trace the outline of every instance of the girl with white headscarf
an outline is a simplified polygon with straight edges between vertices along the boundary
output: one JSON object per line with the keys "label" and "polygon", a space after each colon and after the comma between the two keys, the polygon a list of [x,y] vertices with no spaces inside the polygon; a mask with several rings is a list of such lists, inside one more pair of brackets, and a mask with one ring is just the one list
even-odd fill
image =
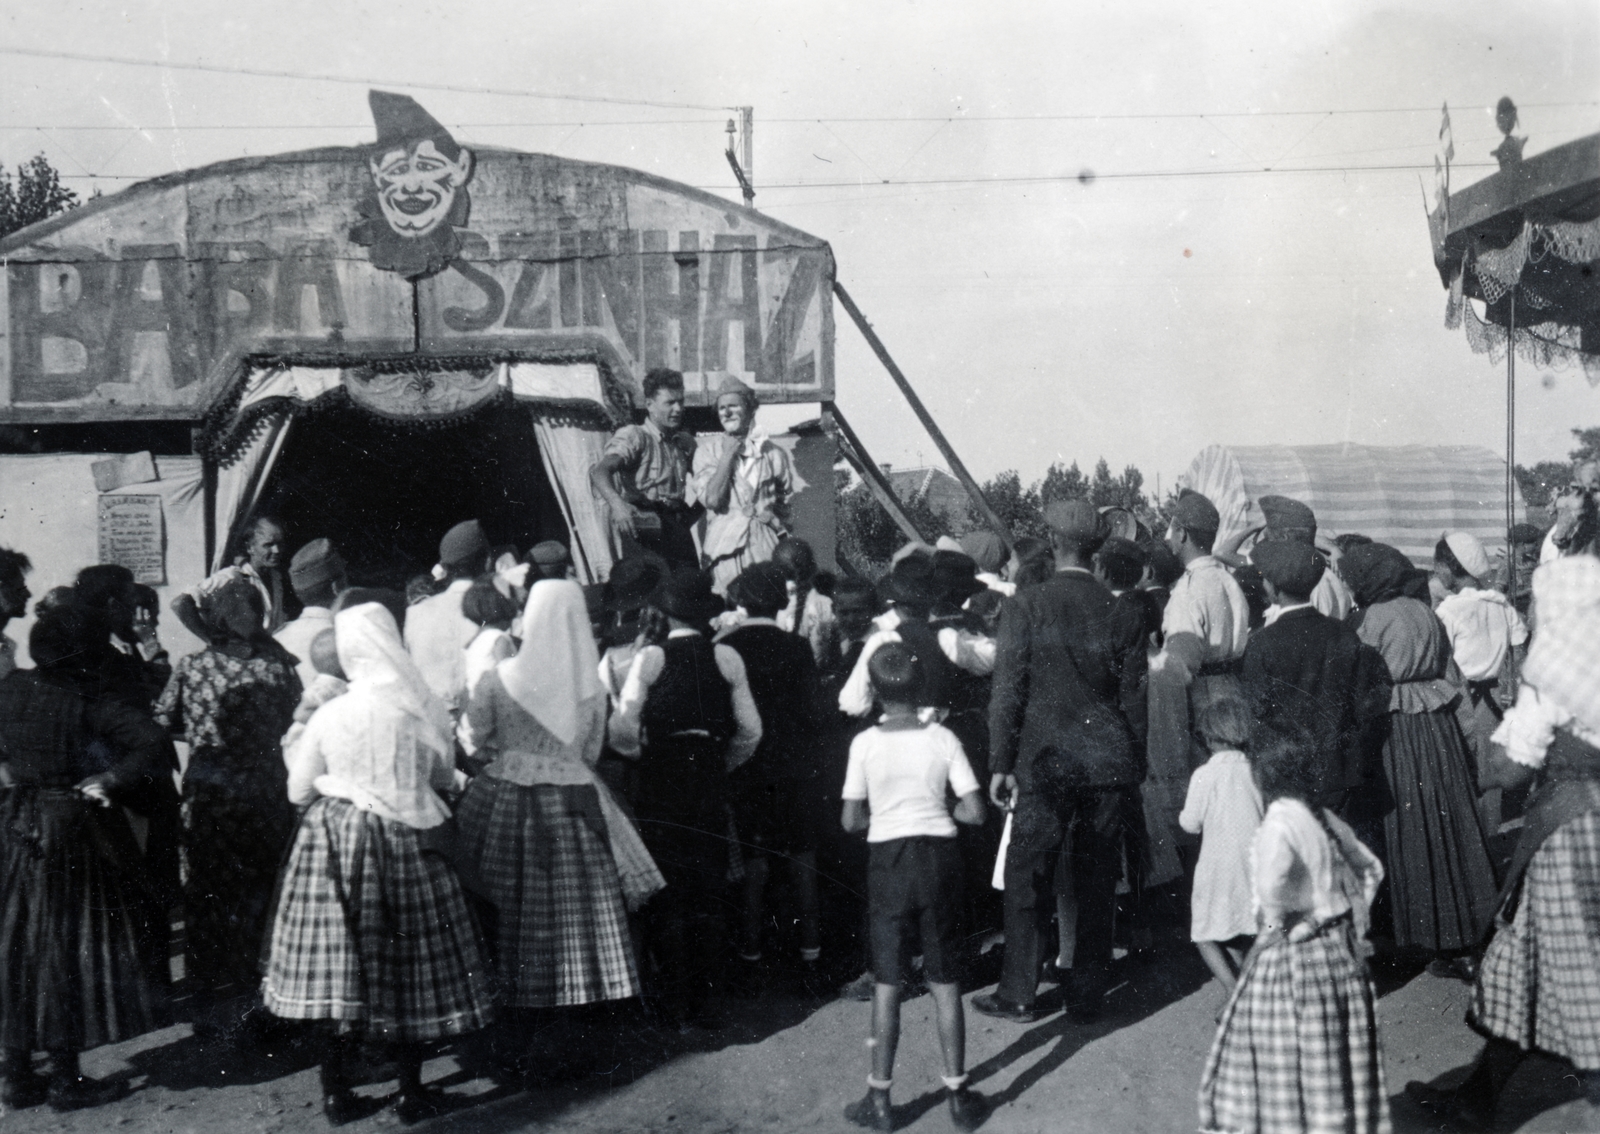
{"label": "girl with white headscarf", "polygon": [[339,662],[349,680],[349,691],[319,707],[287,755],[290,801],[306,808],[283,877],[262,993],[268,1010],[284,1018],[330,1021],[336,1034],[321,1068],[325,1111],[336,1126],[354,1115],[347,1066],[361,1037],[393,1043],[401,1077],[397,1113],[406,1123],[442,1110],[441,1099],[421,1085],[422,1044],[484,1027],[491,1015],[492,998],[477,930],[450,862],[429,848],[429,835],[451,817],[439,793],[459,787],[450,713],[428,687],[406,652],[393,615],[379,603],[363,603],[335,614]]}
{"label": "girl with white headscarf", "polygon": [[498,963],[509,1004],[520,1009],[550,1008],[632,997],[639,993],[638,971],[626,916],[665,883],[634,828],[594,772],[605,734],[607,695],[598,678],[598,656],[581,587],[567,580],[535,582],[525,607],[521,650],[482,678],[473,692],[466,716],[486,770],[473,781],[459,809],[463,860],[472,864],[498,914]]}

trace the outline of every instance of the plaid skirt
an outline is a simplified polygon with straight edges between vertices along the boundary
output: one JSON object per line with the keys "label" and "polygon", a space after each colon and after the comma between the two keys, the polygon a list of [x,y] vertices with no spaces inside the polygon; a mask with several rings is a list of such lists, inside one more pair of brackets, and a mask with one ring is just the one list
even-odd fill
{"label": "plaid skirt", "polygon": [[166,991],[141,954],[141,943],[153,906],[131,867],[141,859],[122,810],[95,807],[72,790],[26,787],[0,791],[0,959],[0,1047],[25,1051],[75,1052],[130,1038],[166,1025]]}
{"label": "plaid skirt", "polygon": [[1353,931],[1347,918],[1325,926],[1309,940],[1292,944],[1281,938],[1253,952],[1245,964],[1206,1063],[1199,1094],[1200,1130],[1233,1134],[1388,1134],[1391,1128],[1375,1009],[1375,994],[1363,962],[1355,957]]}
{"label": "plaid skirt", "polygon": [[1468,1017],[1469,1024],[1488,1035],[1568,1059],[1582,1072],[1600,1071],[1600,812],[1591,812],[1565,824],[1543,842],[1529,863],[1517,909],[1511,924],[1496,931],[1481,962]]}
{"label": "plaid skirt", "polygon": [[498,910],[498,970],[507,1002],[518,1007],[553,1007],[629,998],[639,994],[639,978],[620,881],[596,787],[589,785],[517,785],[489,776],[478,776],[469,787],[458,811],[463,857],[477,868],[484,895]]}
{"label": "plaid skirt", "polygon": [[475,927],[456,876],[443,856],[422,852],[416,830],[363,811],[345,800],[323,797],[306,810],[283,874],[262,995],[269,1011],[284,1018],[331,1020],[375,1038],[401,1042],[425,1041],[477,1030],[492,1016],[492,991]]}

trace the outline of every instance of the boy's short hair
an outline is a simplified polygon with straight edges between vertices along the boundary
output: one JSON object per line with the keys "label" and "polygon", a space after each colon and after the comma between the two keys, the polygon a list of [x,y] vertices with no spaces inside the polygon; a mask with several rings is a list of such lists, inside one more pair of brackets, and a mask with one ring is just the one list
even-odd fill
{"label": "boy's short hair", "polygon": [[1294,798],[1311,805],[1319,790],[1321,758],[1313,738],[1304,728],[1290,725],[1275,725],[1258,728],[1252,738],[1249,753],[1254,779],[1266,802],[1279,798]]}
{"label": "boy's short hair", "polygon": [[1242,749],[1251,741],[1253,722],[1249,708],[1243,700],[1236,696],[1225,696],[1204,706],[1197,717],[1196,730],[1211,750]]}
{"label": "boy's short hair", "polygon": [[1124,590],[1136,586],[1142,578],[1145,568],[1149,561],[1147,553],[1135,542],[1119,537],[1112,536],[1104,542],[1097,554],[1097,560],[1104,578],[1110,586]]}
{"label": "boy's short hair", "polygon": [[501,593],[489,579],[476,580],[462,597],[462,614],[470,621],[480,626],[501,622],[509,622],[517,616],[518,611],[513,600]]}
{"label": "boy's short hair", "polygon": [[923,686],[923,669],[918,659],[904,644],[890,643],[875,651],[868,663],[868,671],[874,691],[882,702],[915,703]]}
{"label": "boy's short hair", "polygon": [[338,656],[336,631],[331,627],[321,631],[313,640],[310,647],[310,659],[314,668],[318,673],[330,675],[344,680],[348,680]]}
{"label": "boy's short hair", "polygon": [[154,588],[146,584],[135,583],[133,589],[134,605],[136,609],[145,609],[159,613],[159,596]]}
{"label": "boy's short hair", "polygon": [[680,393],[684,393],[684,378],[680,372],[670,368],[660,367],[649,370],[642,380],[641,387],[643,396],[646,401],[653,399],[657,392],[664,388]]}

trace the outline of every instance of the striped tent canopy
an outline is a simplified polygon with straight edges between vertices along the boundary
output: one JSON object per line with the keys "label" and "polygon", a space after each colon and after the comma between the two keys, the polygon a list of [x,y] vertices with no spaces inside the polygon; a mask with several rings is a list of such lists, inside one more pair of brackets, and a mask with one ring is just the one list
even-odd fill
{"label": "striped tent canopy", "polygon": [[[1303,502],[1316,513],[1320,538],[1356,532],[1397,547],[1421,567],[1431,566],[1435,544],[1446,531],[1473,533],[1491,554],[1505,547],[1505,461],[1489,449],[1471,446],[1372,446],[1341,444],[1310,446],[1210,446],[1200,452],[1178,484],[1208,496],[1222,517],[1218,541],[1264,523],[1257,501],[1265,495],[1283,495]],[[1519,491],[1514,502],[1516,519],[1525,519],[1525,506]]]}

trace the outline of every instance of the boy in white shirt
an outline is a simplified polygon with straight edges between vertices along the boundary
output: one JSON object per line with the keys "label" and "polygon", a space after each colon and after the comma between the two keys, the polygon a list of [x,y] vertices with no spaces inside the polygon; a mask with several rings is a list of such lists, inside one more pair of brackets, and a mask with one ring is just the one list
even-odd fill
{"label": "boy in white shirt", "polygon": [[887,643],[868,662],[873,689],[884,710],[878,725],[858,735],[851,745],[843,798],[842,824],[849,833],[866,833],[869,846],[868,893],[872,963],[875,977],[871,1071],[867,1096],[845,1108],[846,1119],[879,1132],[893,1130],[890,1090],[899,1031],[900,978],[909,932],[913,927],[920,938],[925,974],[935,1003],[951,1117],[958,1130],[974,1131],[989,1114],[984,1098],[966,1087],[964,1015],[956,970],[963,872],[955,825],[946,803],[947,786],[959,797],[953,820],[970,825],[982,824],[984,810],[979,785],[956,736],[941,725],[920,720],[916,696],[924,681],[919,661],[903,644]]}

